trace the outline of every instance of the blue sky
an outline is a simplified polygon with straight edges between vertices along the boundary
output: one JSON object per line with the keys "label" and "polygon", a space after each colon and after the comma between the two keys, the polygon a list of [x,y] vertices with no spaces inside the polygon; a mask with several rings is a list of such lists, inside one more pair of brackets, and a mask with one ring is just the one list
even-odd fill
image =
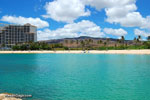
{"label": "blue sky", "polygon": [[0,23],[18,24],[22,25],[26,23],[30,23],[37,26],[38,28],[37,32],[38,34],[38,40],[42,40],[55,39],[69,37],[89,36],[94,37],[120,38],[121,36],[125,36],[126,39],[130,40],[139,35],[141,35],[143,39],[143,40],[147,38],[147,36],[150,36],[150,12],[149,14],[150,8],[150,1],[146,0],[122,0],[120,3],[120,0],[0,0]]}

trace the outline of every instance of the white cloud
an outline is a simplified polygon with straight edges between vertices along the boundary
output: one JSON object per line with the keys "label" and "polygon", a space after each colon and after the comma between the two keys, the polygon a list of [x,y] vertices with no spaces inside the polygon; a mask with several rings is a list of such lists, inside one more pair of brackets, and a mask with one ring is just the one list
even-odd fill
{"label": "white cloud", "polygon": [[120,36],[118,37],[123,36],[127,35],[127,32],[123,29],[119,28],[121,29],[116,29],[108,28],[104,28],[104,32],[107,34],[110,34],[116,36]]}
{"label": "white cloud", "polygon": [[122,6],[127,5],[133,3],[135,3],[135,0],[120,0],[122,1],[118,0],[83,0],[83,2],[87,5],[89,5],[96,8],[98,10],[100,10],[104,8],[109,8],[118,6]]}
{"label": "white cloud", "polygon": [[135,0],[129,0],[127,1],[132,1],[134,2],[124,3],[126,5],[121,5],[105,8],[105,10],[107,17],[106,21],[113,24],[113,23],[117,24],[118,23],[122,25],[120,26],[129,27],[135,27],[146,28],[150,28],[150,18],[148,15],[145,19],[139,12],[135,11],[137,10],[137,8],[135,4]]}
{"label": "white cloud", "polygon": [[[87,5],[88,5],[97,9],[98,10],[100,10],[106,8],[106,11],[110,10],[108,11],[108,15],[111,15],[113,13],[118,16],[124,16],[130,11],[136,10],[137,9],[135,3],[136,0],[122,0],[120,3],[120,0],[55,0],[51,2],[48,2],[45,6],[45,10],[46,8],[47,14],[42,16],[46,18],[51,18],[57,21],[66,22],[71,23],[69,22],[73,22],[76,19],[82,16],[88,16],[90,15],[90,11],[89,10],[85,10]],[[109,10],[111,8],[113,8],[114,9]],[[116,10],[118,11],[115,11]]]}
{"label": "white cloud", "polygon": [[99,37],[103,37],[105,36],[103,32],[101,32],[101,28],[94,23],[90,21],[86,20],[82,20],[81,22],[68,24],[66,25],[62,28],[60,28],[56,30],[44,29],[43,31],[39,30],[38,33],[38,40],[42,40],[45,39],[45,40],[52,39],[64,38],[69,37],[75,37],[84,36]]}
{"label": "white cloud", "polygon": [[150,36],[150,31],[140,30],[139,29],[135,29],[134,32],[135,35],[137,36],[142,35],[140,36],[146,37]]}
{"label": "white cloud", "polygon": [[150,28],[150,17],[149,16],[145,18],[143,18],[139,12],[133,12],[129,13],[125,16],[124,17],[112,16],[108,16],[108,17],[107,21],[111,23],[120,23],[122,26],[127,27],[135,27],[146,28]]}
{"label": "white cloud", "polygon": [[51,18],[57,21],[65,22],[70,23],[71,23],[76,19],[79,17],[84,16],[88,16],[90,15],[90,11],[89,10],[85,10],[85,5],[80,1],[82,0],[55,0],[52,2],[48,2],[45,6],[45,7],[47,14],[42,16],[46,18]]}
{"label": "white cloud", "polygon": [[147,16],[145,19],[144,17],[142,23],[141,28],[144,28],[149,29],[150,27],[150,16]]}
{"label": "white cloud", "polygon": [[150,28],[150,16],[144,17],[138,12],[136,11],[137,9],[137,7],[135,3],[136,3],[136,0],[120,0],[122,1],[118,0],[83,0],[86,6],[87,5],[88,5],[97,9],[98,10],[105,9],[105,10],[107,17],[106,21],[112,24],[114,23],[117,24],[117,23],[122,25],[120,26],[129,27],[135,27],[146,28]]}
{"label": "white cloud", "polygon": [[113,19],[117,18],[121,18],[126,16],[129,12],[135,11],[137,8],[135,4],[128,4],[130,5],[120,6],[116,6],[109,8],[107,8],[105,9],[107,17],[109,18],[113,18]]}
{"label": "white cloud", "polygon": [[23,25],[24,24],[29,23],[38,27],[39,28],[49,27],[49,23],[40,19],[41,18],[31,18],[33,17],[26,18],[21,16],[17,17],[13,16],[9,16],[5,15],[7,16],[3,16],[0,20],[3,21],[11,23]]}
{"label": "white cloud", "polygon": [[146,28],[150,28],[150,16],[144,17],[139,13],[141,12],[137,12],[136,0],[99,0],[55,0],[51,2],[48,2],[45,7],[47,14],[46,15],[42,15],[46,18],[51,18],[57,21],[65,22],[70,23],[82,16],[88,16],[90,15],[90,11],[88,10],[86,10],[86,6],[90,6],[94,8],[99,11],[102,9],[105,9],[106,15],[107,16],[106,21],[112,24],[120,24],[121,26],[128,27],[135,27]]}

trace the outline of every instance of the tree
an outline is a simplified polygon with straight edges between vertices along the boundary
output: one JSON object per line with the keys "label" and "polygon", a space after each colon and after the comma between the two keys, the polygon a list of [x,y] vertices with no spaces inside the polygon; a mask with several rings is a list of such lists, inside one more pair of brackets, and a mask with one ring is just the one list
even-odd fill
{"label": "tree", "polygon": [[88,40],[90,41],[88,42],[93,43],[93,40],[91,39]]}
{"label": "tree", "polygon": [[147,40],[150,41],[150,36],[148,36]]}
{"label": "tree", "polygon": [[31,43],[30,46],[30,50],[39,50],[40,48],[41,47],[37,44],[39,43]]}
{"label": "tree", "polygon": [[100,40],[96,42],[98,43],[96,44],[101,44],[102,42],[102,40]]}
{"label": "tree", "polygon": [[39,44],[40,45],[40,49],[45,50],[50,50],[51,48],[47,43],[44,42]]}
{"label": "tree", "polygon": [[119,43],[120,45],[121,41],[120,39],[119,39],[117,39],[117,43]]}
{"label": "tree", "polygon": [[121,36],[121,40],[123,43],[125,39],[124,36]]}
{"label": "tree", "polygon": [[137,38],[135,36],[134,41],[137,41]]}
{"label": "tree", "polygon": [[78,42],[80,41],[76,40],[76,44],[80,43]]}
{"label": "tree", "polygon": [[16,45],[11,48],[14,50],[20,50],[20,46]]}
{"label": "tree", "polygon": [[137,39],[137,42],[140,42],[141,38],[141,35],[139,35]]}
{"label": "tree", "polygon": [[105,40],[108,42],[111,40],[108,38]]}
{"label": "tree", "polygon": [[107,42],[104,42],[104,46],[108,45],[107,44]]}
{"label": "tree", "polygon": [[85,39],[85,45],[86,47],[90,47],[90,43],[89,40]]}
{"label": "tree", "polygon": [[5,47],[5,44],[4,43],[0,46]]}
{"label": "tree", "polygon": [[70,44],[73,44],[74,42],[74,40],[72,40],[71,39]]}
{"label": "tree", "polygon": [[141,39],[141,35],[139,35],[138,37],[139,41]]}
{"label": "tree", "polygon": [[140,42],[140,40],[141,39],[137,38],[136,42]]}
{"label": "tree", "polygon": [[97,43],[98,44],[100,44],[98,40]]}
{"label": "tree", "polygon": [[82,39],[80,42],[80,43],[83,49],[85,47],[85,43]]}
{"label": "tree", "polygon": [[23,43],[20,47],[20,50],[28,50],[28,45],[24,44]]}
{"label": "tree", "polygon": [[68,48],[69,47],[68,44],[69,46],[68,41],[69,40],[65,40],[65,45],[66,43]]}
{"label": "tree", "polygon": [[125,36],[121,36],[121,41],[123,44],[124,45],[125,38],[123,37]]}
{"label": "tree", "polygon": [[68,44],[68,40],[65,40],[65,43]]}

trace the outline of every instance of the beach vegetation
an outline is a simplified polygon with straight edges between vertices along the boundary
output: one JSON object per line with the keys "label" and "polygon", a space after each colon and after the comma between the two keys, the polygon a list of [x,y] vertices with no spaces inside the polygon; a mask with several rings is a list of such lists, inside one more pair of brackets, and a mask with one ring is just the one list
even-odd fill
{"label": "beach vegetation", "polygon": [[150,49],[150,36],[148,37],[147,38],[148,41],[143,41],[141,40],[141,36],[136,37],[132,40],[125,40],[125,37],[123,36],[119,39],[113,39],[109,38],[103,39],[95,39],[95,40],[91,38],[83,39],[65,39],[62,41],[56,42],[56,40],[53,42],[47,43],[49,42],[31,42],[19,44],[17,44],[11,48],[13,49],[11,50],[127,50],[146,49]]}

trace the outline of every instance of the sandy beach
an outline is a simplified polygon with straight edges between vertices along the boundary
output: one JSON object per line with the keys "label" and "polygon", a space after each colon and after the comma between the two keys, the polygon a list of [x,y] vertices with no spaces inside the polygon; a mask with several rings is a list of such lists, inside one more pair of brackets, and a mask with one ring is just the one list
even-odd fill
{"label": "sandy beach", "polygon": [[21,99],[12,97],[8,97],[6,96],[11,95],[13,94],[3,93],[1,94],[0,95],[0,100],[23,100]]}
{"label": "sandy beach", "polygon": [[55,53],[62,54],[66,53],[70,54],[68,53],[73,54],[85,54],[83,53],[89,54],[87,53],[92,54],[150,54],[150,50],[106,50],[102,51],[96,50],[83,51],[79,50],[69,50],[71,51],[67,50],[69,51],[0,51],[0,54],[26,54],[26,53],[30,54],[34,53],[32,54],[41,53]]}

